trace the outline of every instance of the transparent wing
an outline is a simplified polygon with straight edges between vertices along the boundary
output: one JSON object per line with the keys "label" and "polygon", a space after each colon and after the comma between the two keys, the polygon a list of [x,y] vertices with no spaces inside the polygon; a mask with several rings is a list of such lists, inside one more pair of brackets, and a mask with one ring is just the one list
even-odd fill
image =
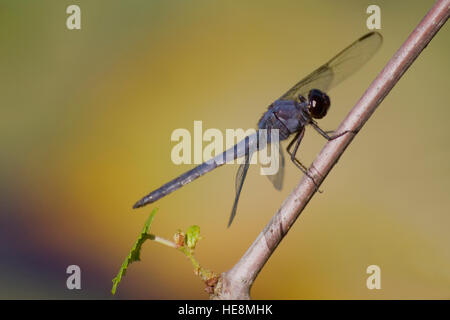
{"label": "transparent wing", "polygon": [[245,178],[249,168],[251,155],[248,152],[245,157],[245,162],[239,166],[236,176],[235,186],[236,188],[236,194],[235,199],[232,210],[229,220],[228,226],[229,228],[236,214],[237,206],[242,189]]}
{"label": "transparent wing", "polygon": [[311,89],[315,88],[325,92],[339,83],[355,72],[367,62],[374,54],[378,50],[382,43],[382,37],[380,33],[376,32],[370,32],[357,40],[339,53],[329,61],[314,71],[299,82],[283,95],[279,99],[286,100],[294,100],[300,95],[306,96]]}
{"label": "transparent wing", "polygon": [[279,155],[279,165],[277,173],[273,175],[267,175],[268,178],[272,183],[275,188],[275,189],[280,190],[282,189],[284,178],[285,159],[283,153],[283,149],[282,151],[281,145],[278,145]]}

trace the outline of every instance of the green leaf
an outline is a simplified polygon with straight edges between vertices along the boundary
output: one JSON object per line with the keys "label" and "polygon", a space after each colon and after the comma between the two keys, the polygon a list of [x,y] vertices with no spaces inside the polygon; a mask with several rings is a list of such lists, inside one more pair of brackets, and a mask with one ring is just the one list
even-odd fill
{"label": "green leaf", "polygon": [[194,225],[189,227],[186,233],[186,243],[187,247],[191,249],[195,249],[195,247],[198,241],[201,239],[200,234],[200,227],[196,225]]}
{"label": "green leaf", "polygon": [[130,252],[124,261],[116,277],[112,280],[113,284],[112,291],[113,296],[115,294],[117,287],[120,282],[122,278],[126,273],[126,271],[129,265],[130,264],[136,261],[140,261],[140,251],[143,244],[146,240],[150,238],[148,232],[157,210],[156,207],[150,214],[146,221],[143,229],[140,234],[138,239],[132,248]]}

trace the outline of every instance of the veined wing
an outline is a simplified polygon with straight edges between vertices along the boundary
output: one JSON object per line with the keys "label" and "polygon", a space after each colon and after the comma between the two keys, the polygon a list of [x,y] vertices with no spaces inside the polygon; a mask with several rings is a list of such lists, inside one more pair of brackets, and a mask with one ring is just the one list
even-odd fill
{"label": "veined wing", "polygon": [[376,32],[370,32],[357,40],[347,47],[325,64],[321,66],[295,85],[283,95],[279,99],[286,100],[295,100],[300,95],[306,96],[311,89],[318,89],[325,92],[345,79],[355,72],[367,62],[381,46],[382,42],[382,37],[380,33]]}
{"label": "veined wing", "polygon": [[236,177],[235,184],[236,191],[235,200],[233,204],[232,212],[231,213],[228,224],[228,227],[230,227],[234,218],[236,214],[237,208],[237,206],[245,179],[249,168],[251,156],[249,152],[247,152],[245,156],[245,160],[244,163],[239,166]]}
{"label": "veined wing", "polygon": [[283,150],[280,143],[275,147],[279,150],[278,165],[278,172],[273,175],[267,175],[268,178],[272,183],[276,190],[281,190],[283,186],[285,167],[285,159],[283,154]]}

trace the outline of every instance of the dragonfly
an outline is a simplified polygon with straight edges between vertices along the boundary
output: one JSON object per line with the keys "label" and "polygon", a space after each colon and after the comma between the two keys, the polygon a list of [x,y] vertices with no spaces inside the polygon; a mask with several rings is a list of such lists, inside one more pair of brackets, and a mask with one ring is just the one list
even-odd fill
{"label": "dragonfly", "polygon": [[[278,99],[269,105],[268,109],[259,120],[257,132],[244,138],[232,147],[222,153],[186,172],[148,194],[134,204],[133,209],[139,208],[156,201],[177,190],[196,179],[228,162],[240,158],[244,158],[237,171],[235,185],[236,193],[228,224],[229,228],[236,214],[237,206],[253,152],[260,150],[271,143],[270,137],[273,130],[277,130],[279,141],[286,140],[293,136],[286,149],[294,165],[298,168],[316,184],[305,165],[303,165],[296,155],[305,132],[305,127],[309,125],[328,141],[338,138],[349,131],[337,134],[333,131],[326,131],[320,128],[316,121],[325,117],[330,107],[330,99],[326,92],[350,76],[363,66],[375,53],[380,48],[383,39],[381,34],[377,32],[371,32],[364,35],[345,48],[331,59],[297,83]],[[279,170],[274,174],[268,176],[274,187],[279,190],[282,188],[284,173],[285,159],[281,148],[279,148]],[[260,138],[262,130],[266,135],[264,144]]]}

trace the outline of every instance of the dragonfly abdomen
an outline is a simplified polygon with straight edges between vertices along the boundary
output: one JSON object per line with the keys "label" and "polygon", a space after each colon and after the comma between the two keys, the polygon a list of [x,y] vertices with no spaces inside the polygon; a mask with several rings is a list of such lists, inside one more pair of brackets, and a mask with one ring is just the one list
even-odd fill
{"label": "dragonfly abdomen", "polygon": [[189,183],[216,168],[235,159],[243,156],[250,150],[257,148],[257,134],[253,134],[240,141],[234,146],[214,158],[203,163],[179,176],[150,193],[134,204],[133,208],[139,208],[154,202],[179,189],[183,186]]}
{"label": "dragonfly abdomen", "polygon": [[175,191],[194,180],[218,167],[218,164],[214,161],[205,162],[181,175],[145,196],[134,205],[133,208],[138,208],[154,202]]}

